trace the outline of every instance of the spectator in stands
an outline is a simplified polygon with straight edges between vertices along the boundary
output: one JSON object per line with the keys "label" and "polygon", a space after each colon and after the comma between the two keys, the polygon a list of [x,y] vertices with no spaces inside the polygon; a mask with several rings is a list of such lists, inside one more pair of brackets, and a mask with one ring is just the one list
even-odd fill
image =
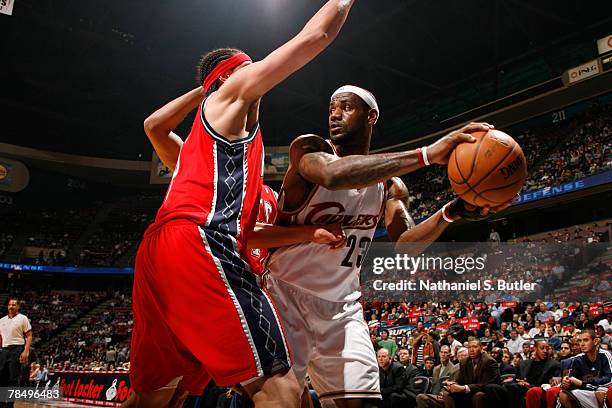
{"label": "spectator in stands", "polygon": [[500,332],[493,332],[491,336],[490,349],[497,347],[501,348],[505,347],[505,340],[503,336]]}
{"label": "spectator in stands", "polygon": [[448,345],[450,346],[451,354],[452,356],[456,356],[456,352],[458,348],[462,346],[462,344],[458,341],[457,341],[452,333],[447,333],[446,337]]}
{"label": "spectator in stands", "polygon": [[422,372],[422,376],[431,377],[433,377],[433,372],[435,365],[435,359],[431,356],[429,356],[425,358],[424,366]]}
{"label": "spectator in stands", "polygon": [[376,353],[381,347],[378,345],[379,341],[378,337],[374,331],[370,336],[373,347]]}
{"label": "spectator in stands", "polygon": [[448,376],[452,377],[458,370],[458,365],[452,363],[451,358],[450,347],[446,345],[440,347],[440,364],[434,367],[433,373],[432,380],[434,384],[438,382],[440,378]]}
{"label": "spectator in stands", "polygon": [[583,407],[596,407],[601,405],[605,397],[609,384],[612,380],[612,357],[608,351],[600,350],[594,331],[590,329],[586,329],[580,333],[582,354],[578,355],[572,360],[571,369],[571,373],[563,378],[561,382],[561,387],[562,391],[559,395],[559,401],[562,407],[567,408],[572,408],[576,407],[576,401]]}
{"label": "spectator in stands", "polygon": [[[508,329],[508,325],[506,321],[502,321],[502,322],[500,325],[500,329],[498,332],[499,335],[500,333],[504,340],[508,338],[510,334],[510,333]],[[503,313],[502,315],[502,320],[503,318]]]}
{"label": "spectator in stands", "polygon": [[380,323],[376,314],[372,314],[370,319],[368,322],[368,327],[371,329],[378,327],[380,324]]}
{"label": "spectator in stands", "polygon": [[547,346],[545,341],[540,340],[535,343],[534,355],[532,359],[524,360],[520,366],[516,384],[520,387],[509,387],[518,394],[511,393],[512,396],[516,398],[517,406],[519,401],[526,397],[527,408],[539,408],[545,399],[545,392],[541,387],[542,384],[549,384],[560,364],[548,355]]}
{"label": "spectator in stands", "polygon": [[392,360],[395,356],[398,347],[396,341],[392,339],[389,339],[389,331],[385,329],[381,331],[381,339],[378,343],[379,347],[388,349],[389,350]]}
{"label": "spectator in stands", "polygon": [[484,389],[487,384],[500,384],[500,374],[498,365],[496,361],[486,353],[482,353],[482,349],[479,338],[469,337],[468,344],[469,358],[462,360],[460,363],[459,373],[456,382],[450,382],[448,386],[449,394],[445,395],[444,400],[447,408],[464,407],[473,407],[478,408],[486,406]]}
{"label": "spectator in stands", "polygon": [[568,323],[573,322],[574,322],[574,318],[569,314],[569,310],[565,309],[564,309],[562,313],[562,317],[559,319],[559,323],[563,326],[566,326]]}
{"label": "spectator in stands", "polygon": [[434,357],[434,361],[435,361],[433,344],[429,340],[427,334],[421,333],[415,338],[412,350],[412,364],[421,370],[423,369],[425,362],[426,357]]}
{"label": "spectator in stands", "polygon": [[43,363],[42,367],[37,374],[35,378],[36,385],[40,385],[46,383],[48,379],[48,371],[47,366]]}
{"label": "spectator in stands", "polygon": [[40,364],[36,363],[37,362],[32,362],[30,366],[30,375],[29,373],[30,386],[36,386],[36,379],[38,375],[40,372]]}
{"label": "spectator in stands", "polygon": [[518,372],[521,362],[524,360],[521,353],[514,353],[512,359],[512,361],[511,365],[516,369],[514,370]]}
{"label": "spectator in stands", "polygon": [[564,336],[574,337],[576,334],[580,333],[580,330],[576,329],[574,322],[568,322],[564,328],[562,333],[563,333]]}
{"label": "spectator in stands", "polygon": [[522,345],[527,341],[520,336],[519,337],[517,329],[512,329],[511,332],[510,338],[507,342],[506,346],[512,354],[519,353],[522,349]]}
{"label": "spectator in stands", "polygon": [[558,337],[554,327],[549,327],[548,326],[547,331],[548,344],[550,344],[552,348],[556,349],[554,350],[559,350],[561,342],[561,339]]}
{"label": "spectator in stands", "polygon": [[517,328],[517,332],[519,337],[525,340],[529,340],[531,339],[529,335],[526,333],[525,328],[523,325],[519,325]]}
{"label": "spectator in stands", "polygon": [[495,359],[499,366],[500,373],[501,375],[512,374],[516,374],[515,368],[511,365],[503,361],[503,353],[501,348],[497,347],[492,349],[490,354],[493,359]]}
{"label": "spectator in stands", "polygon": [[540,321],[541,323],[545,323],[549,321],[552,317],[554,320],[554,314],[550,311],[549,311],[544,303],[541,303],[539,308],[540,308],[538,313],[536,315],[536,320]]}
{"label": "spectator in stands", "polygon": [[469,352],[467,348],[465,347],[461,347],[457,349],[456,358],[456,360],[457,364],[464,359],[468,358],[469,354]]}
{"label": "spectator in stands", "polygon": [[532,351],[531,349],[532,343],[531,341],[527,341],[522,344],[522,348],[521,355],[522,359],[526,360],[531,358]]}
{"label": "spectator in stands", "polygon": [[106,352],[106,363],[112,368],[116,367],[115,366],[116,361],[117,357],[117,353],[116,349],[112,346],[111,345]]}
{"label": "spectator in stands", "polygon": [[500,243],[501,239],[499,234],[495,229],[491,228],[491,231],[489,235],[489,242],[498,243]]}
{"label": "spectator in stands", "polygon": [[[602,335],[600,340],[600,344],[609,346],[608,347],[608,349],[612,349],[612,326],[606,329],[604,334]],[[601,327],[603,326],[599,326],[597,327]]]}
{"label": "spectator in stands", "polygon": [[406,370],[400,363],[392,362],[389,350],[385,348],[380,348],[377,353],[377,358],[379,366],[379,372],[380,388],[382,396],[382,400],[379,406],[382,408],[399,408],[403,406],[407,399],[403,392]]}
{"label": "spectator in stands", "polygon": [[566,341],[562,341],[560,346],[560,350],[558,354],[558,360],[561,361],[567,358],[571,357],[572,353],[571,352],[571,346],[570,342]]}
{"label": "spectator in stands", "polygon": [[399,349],[398,355],[399,359],[399,363],[404,367],[405,371],[406,382],[410,382],[414,377],[420,375],[420,371],[418,368],[411,364],[409,351],[405,348]]}
{"label": "spectator in stands", "polygon": [[402,393],[406,396],[405,406],[414,406],[418,391],[412,388],[412,382],[414,378],[421,375],[421,370],[411,364],[410,359],[410,355],[409,351],[405,348],[400,348],[398,353],[400,365],[401,363],[405,370],[405,376],[404,385]]}
{"label": "spectator in stands", "polygon": [[[606,316],[597,323],[598,326],[602,326],[605,331],[607,332],[608,329],[612,328],[612,313],[608,312]],[[601,314],[602,316],[604,315],[602,314]]]}
{"label": "spectator in stands", "polygon": [[450,357],[451,357],[450,348],[447,344],[440,347],[440,359],[441,363],[434,368],[432,380],[433,385],[432,394],[421,394],[416,396],[416,403],[418,408],[442,408],[444,399],[442,393],[442,388],[444,384],[441,383],[441,379],[449,376],[451,381],[455,381],[458,374],[459,368],[459,364],[452,364]]}

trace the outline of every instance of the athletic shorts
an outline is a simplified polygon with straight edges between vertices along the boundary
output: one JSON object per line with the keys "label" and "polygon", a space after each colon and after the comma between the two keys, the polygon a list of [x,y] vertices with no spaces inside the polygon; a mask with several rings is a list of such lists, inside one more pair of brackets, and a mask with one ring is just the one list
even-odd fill
{"label": "athletic shorts", "polygon": [[304,384],[307,372],[313,387],[322,401],[327,403],[334,399],[351,398],[381,398],[379,380],[379,370],[368,327],[363,318],[363,311],[360,302],[334,302],[322,299],[305,292],[290,284],[274,278],[269,273],[264,276],[265,287],[277,306],[294,358],[294,371],[300,384]]}
{"label": "athletic shorts", "polygon": [[202,228],[189,221],[170,221],[159,228],[151,228],[146,232],[136,257],[133,292],[134,324],[131,343],[131,362],[130,377],[132,386],[136,392],[154,391],[163,387],[177,377],[183,377],[177,387],[199,396],[211,378],[221,387],[247,382],[289,367],[291,363],[290,353],[274,306],[236,250],[236,242],[232,237]]}
{"label": "athletic shorts", "polygon": [[[581,408],[601,408],[595,394],[596,391],[577,389],[579,390],[573,390],[569,391],[572,395],[578,402]],[[599,387],[596,392],[607,393],[607,387]]]}

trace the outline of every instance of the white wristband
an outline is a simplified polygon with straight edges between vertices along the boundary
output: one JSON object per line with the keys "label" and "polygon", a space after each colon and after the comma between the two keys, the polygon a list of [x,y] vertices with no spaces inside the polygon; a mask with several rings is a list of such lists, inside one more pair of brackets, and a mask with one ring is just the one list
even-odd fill
{"label": "white wristband", "polygon": [[448,208],[450,205],[450,203],[446,203],[442,208],[442,216],[445,221],[449,223],[453,223],[454,221],[453,219],[448,216],[447,215]]}
{"label": "white wristband", "polygon": [[427,150],[427,146],[425,146],[421,148],[423,159],[424,162],[427,167],[428,165],[429,167],[430,163],[428,159]]}

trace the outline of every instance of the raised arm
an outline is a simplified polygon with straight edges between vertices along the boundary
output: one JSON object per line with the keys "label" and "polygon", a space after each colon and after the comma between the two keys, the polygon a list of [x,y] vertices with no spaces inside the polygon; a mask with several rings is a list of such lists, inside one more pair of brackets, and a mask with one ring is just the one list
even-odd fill
{"label": "raised arm", "polygon": [[234,99],[238,96],[247,101],[254,101],[262,96],[278,84],[312,60],[328,46],[336,37],[344,23],[355,0],[330,0],[312,17],[299,34],[263,59],[240,70],[230,77],[221,89],[217,98],[226,99]]}
{"label": "raised arm", "polygon": [[[353,155],[339,158],[331,154],[331,147],[320,137],[313,135],[308,135],[297,138],[290,147],[290,156],[291,164],[297,168],[300,175],[307,180],[331,190],[362,188],[399,176],[412,172],[422,167],[417,150],[413,150],[402,152],[365,155]],[[446,164],[451,152],[459,143],[476,141],[470,133],[478,131],[488,130],[491,126],[484,123],[473,123],[450,133],[433,144],[427,147],[427,156],[430,164]]]}
{"label": "raised arm", "polygon": [[172,131],[184,120],[184,118],[202,102],[204,95],[202,87],[199,87],[175,99],[153,113],[145,120],[144,125],[145,132],[162,162],[171,170],[175,169],[181,147],[183,143],[182,139]]}

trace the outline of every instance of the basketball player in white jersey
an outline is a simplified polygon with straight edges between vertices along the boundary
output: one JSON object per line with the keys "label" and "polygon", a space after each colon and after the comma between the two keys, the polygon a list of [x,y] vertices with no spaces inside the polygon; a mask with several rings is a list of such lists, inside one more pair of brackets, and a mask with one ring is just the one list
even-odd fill
{"label": "basketball player in white jersey", "polygon": [[375,98],[369,91],[346,85],[334,92],[330,102],[329,119],[330,141],[314,135],[298,137],[290,146],[290,166],[284,180],[279,199],[277,221],[278,225],[317,225],[340,222],[348,239],[343,250],[330,250],[328,246],[306,243],[275,249],[268,258],[265,285],[275,302],[294,356],[294,372],[302,384],[307,373],[324,406],[365,407],[381,398],[377,362],[359,299],[361,295],[359,278],[360,264],[372,240],[379,219],[383,216],[391,240],[395,242],[418,242],[426,244],[435,241],[451,222],[463,217],[477,219],[504,208],[510,203],[495,209],[468,207],[460,198],[448,204],[417,227],[408,212],[408,194],[406,186],[397,176],[409,173],[429,164],[446,164],[452,151],[458,143],[475,141],[469,133],[490,129],[490,124],[474,123],[450,134],[428,147],[405,152],[369,155],[372,131],[380,112]]}

